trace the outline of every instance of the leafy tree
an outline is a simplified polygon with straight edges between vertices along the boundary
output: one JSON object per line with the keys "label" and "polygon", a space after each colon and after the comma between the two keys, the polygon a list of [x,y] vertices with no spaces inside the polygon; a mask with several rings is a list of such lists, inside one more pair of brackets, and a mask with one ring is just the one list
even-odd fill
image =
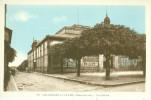
{"label": "leafy tree", "polygon": [[85,50],[82,44],[82,42],[80,38],[78,36],[77,38],[69,39],[68,40],[64,42],[64,48],[65,54],[64,52],[65,55],[64,56],[68,58],[71,58],[77,61],[77,76],[80,76],[80,71],[81,59],[84,55],[85,57]]}
{"label": "leafy tree", "polygon": [[55,45],[50,50],[52,55],[61,55],[64,57],[76,59],[78,63],[77,72],[77,76],[80,76],[80,59],[85,56],[96,55],[102,54],[105,56],[106,60],[106,79],[110,79],[110,67],[111,67],[109,63],[112,55],[123,55],[127,56],[131,58],[138,58],[138,56],[141,56],[144,61],[145,59],[145,49],[146,51],[145,43],[145,39],[146,41],[145,35],[141,35],[139,34],[135,31],[130,29],[130,28],[123,25],[115,25],[109,24],[111,25],[105,25],[102,23],[100,24],[96,24],[93,28],[83,31],[80,37],[75,38],[66,40],[64,43]]}
{"label": "leafy tree", "polygon": [[[64,53],[63,48],[64,50],[63,44],[57,44],[53,46],[52,46],[50,50],[51,57],[56,57],[60,60],[61,75],[62,73],[63,75],[63,61]],[[53,59],[54,58],[52,58],[52,59]]]}
{"label": "leafy tree", "polygon": [[16,52],[12,47],[11,48],[9,44],[5,43],[5,52],[6,60],[5,58],[6,62],[6,63],[4,67],[4,90],[6,91],[7,90],[8,82],[10,78],[10,72],[9,74],[10,68],[9,69],[8,65],[9,62],[13,62],[16,56]]}
{"label": "leafy tree", "polygon": [[83,43],[82,41],[84,47],[87,51],[86,50],[86,55],[95,55],[102,54],[105,56],[106,60],[106,79],[110,79],[110,66],[109,61],[111,56],[114,55],[123,55],[127,56],[131,58],[138,58],[138,56],[141,56],[144,60],[145,56],[145,51],[146,49],[144,45],[145,43],[145,35],[141,35],[136,32],[135,31],[130,29],[130,28],[123,25],[110,25],[106,26],[102,23],[94,26],[94,28],[87,30],[83,32],[80,40],[83,40]]}
{"label": "leafy tree", "polygon": [[13,62],[16,56],[16,51],[14,50],[15,49],[9,46],[7,46],[6,51],[7,61],[9,62]]}
{"label": "leafy tree", "polygon": [[20,71],[26,71],[26,69],[28,66],[28,62],[29,61],[25,60],[16,68]]}
{"label": "leafy tree", "polygon": [[139,52],[138,52],[140,55],[142,59],[142,65],[144,78],[146,74],[146,35],[144,34],[140,34],[139,37],[139,42],[142,44],[137,46],[139,47]]}
{"label": "leafy tree", "polygon": [[60,57],[61,65],[61,73],[63,73],[63,58],[71,58],[77,60],[77,66],[78,64],[77,69],[77,76],[80,76],[80,65],[81,61],[80,61],[83,56],[83,55],[82,51],[83,52],[82,48],[83,50],[82,45],[80,48],[80,43],[79,38],[74,38],[72,39],[68,39],[61,44],[57,44],[51,47],[50,50],[50,54],[53,56]]}

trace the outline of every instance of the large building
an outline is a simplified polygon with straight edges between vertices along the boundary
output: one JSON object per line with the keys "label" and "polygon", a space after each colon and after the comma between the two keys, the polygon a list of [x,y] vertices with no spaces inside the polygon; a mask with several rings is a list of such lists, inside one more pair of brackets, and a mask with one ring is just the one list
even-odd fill
{"label": "large building", "polygon": [[[60,30],[54,35],[48,35],[41,40],[41,41],[34,40],[32,44],[32,48],[28,53],[28,70],[33,71],[35,71],[45,73],[60,73],[61,71],[60,63],[59,59],[50,56],[49,49],[50,48],[54,45],[60,43],[61,43],[65,40],[71,38],[79,37],[82,31],[88,29],[92,27],[80,25],[72,25],[74,26],[65,27]],[[82,58],[81,61],[81,72],[96,72],[103,71],[104,69],[104,61],[105,59],[103,55],[98,55],[100,56],[87,56]],[[138,69],[136,70],[140,69],[139,66],[139,60],[137,59],[131,59],[131,61],[128,57],[118,56],[114,56],[113,54],[111,61],[111,68],[114,69],[120,70],[121,69],[134,69],[132,70]],[[63,71],[66,72],[76,72],[76,61],[72,59],[63,58]],[[108,25],[110,24],[110,20],[107,14],[104,20],[104,25]]]}

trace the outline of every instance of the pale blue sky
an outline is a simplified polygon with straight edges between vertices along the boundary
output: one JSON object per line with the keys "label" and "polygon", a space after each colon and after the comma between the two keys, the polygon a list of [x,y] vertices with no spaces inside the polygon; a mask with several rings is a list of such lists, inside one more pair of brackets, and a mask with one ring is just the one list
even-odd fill
{"label": "pale blue sky", "polygon": [[[143,6],[106,6],[96,5],[98,6],[86,5],[77,6],[75,5],[71,6],[49,5],[27,5],[8,5],[7,8],[6,26],[11,29],[13,30],[12,42],[11,45],[18,53],[18,57],[23,56],[22,58],[27,58],[27,54],[30,49],[31,51],[31,44],[33,40],[34,35],[34,39],[40,40],[44,38],[46,35],[50,35],[54,34],[58,31],[65,26],[70,26],[74,24],[78,24],[78,14],[79,16],[79,24],[81,25],[85,25],[93,27],[96,23],[101,23],[104,19],[106,15],[106,9],[107,7],[107,12],[112,24],[118,24],[125,25],[131,28],[132,30],[133,28],[139,33],[145,33],[145,7]],[[77,13],[79,8],[79,14]]]}

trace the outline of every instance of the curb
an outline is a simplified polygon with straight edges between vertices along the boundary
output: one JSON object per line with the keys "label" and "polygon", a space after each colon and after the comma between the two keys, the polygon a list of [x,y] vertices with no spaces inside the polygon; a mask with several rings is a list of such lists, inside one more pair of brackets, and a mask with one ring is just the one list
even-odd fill
{"label": "curb", "polygon": [[12,89],[12,88],[9,88],[8,91],[13,91],[19,91],[19,90],[14,79],[12,75],[11,74],[10,79],[9,83],[12,79],[12,84],[13,82],[12,86],[13,84],[13,90]]}
{"label": "curb", "polygon": [[137,81],[129,82],[114,84],[110,85],[102,84],[95,83],[83,81],[75,79],[72,79],[60,77],[47,74],[39,73],[35,72],[35,73],[46,76],[55,78],[60,79],[71,81],[78,82],[82,84],[93,85],[98,86],[109,87],[113,87],[125,85],[134,84],[140,83],[144,83],[146,81]]}

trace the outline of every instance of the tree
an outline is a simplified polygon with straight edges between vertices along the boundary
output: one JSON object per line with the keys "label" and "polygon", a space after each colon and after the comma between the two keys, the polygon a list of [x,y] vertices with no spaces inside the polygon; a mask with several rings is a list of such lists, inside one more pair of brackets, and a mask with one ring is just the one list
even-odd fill
{"label": "tree", "polygon": [[[131,58],[138,58],[138,56],[141,56],[144,60],[145,56],[145,49],[146,51],[145,42],[145,35],[141,35],[139,34],[135,31],[130,29],[130,28],[123,25],[115,25],[109,24],[111,25],[105,25],[102,23],[100,24],[96,24],[93,28],[83,31],[80,37],[75,38],[66,40],[64,43],[58,45],[54,45],[54,46],[58,46],[57,51],[56,49],[52,49],[49,51],[53,52],[52,54],[54,55],[59,54],[57,55],[61,55],[64,57],[76,59],[78,62],[77,72],[77,76],[80,76],[80,59],[85,56],[96,55],[102,54],[105,56],[106,60],[106,79],[110,79],[110,64],[109,64],[111,56],[114,55],[123,55],[127,56]],[[143,49],[142,47],[143,45]]]}
{"label": "tree", "polygon": [[25,60],[16,68],[20,71],[26,71],[26,69],[28,66],[28,62],[29,61]]}
{"label": "tree", "polygon": [[[60,61],[61,74],[63,74],[63,60],[64,56],[64,52],[63,48],[64,50],[63,44],[57,44],[55,45],[50,48],[50,53],[51,57],[57,57]],[[52,59],[51,58],[51,60],[52,60]]]}
{"label": "tree", "polygon": [[7,62],[13,62],[16,56],[16,51],[14,50],[15,49],[9,46],[6,46],[6,50],[5,48],[6,52],[5,50],[6,54]]}
{"label": "tree", "polygon": [[6,63],[4,67],[4,89],[6,92],[7,88],[8,82],[10,78],[10,72],[9,74],[10,68],[9,69],[8,65],[9,62],[13,62],[16,56],[16,52],[12,47],[11,48],[9,44],[5,43],[5,58],[6,62],[5,60]]}
{"label": "tree", "polygon": [[83,53],[81,52],[83,52],[82,48],[83,50],[82,45],[80,48],[80,41],[78,37],[76,38],[68,39],[65,41],[63,42],[65,43],[57,44],[55,45],[50,48],[50,54],[53,56],[60,57],[61,65],[61,72],[63,69],[63,61],[62,63],[63,59],[64,58],[71,58],[77,61],[77,76],[80,76],[80,72],[81,58],[83,57]]}
{"label": "tree", "polygon": [[137,46],[139,47],[139,52],[141,59],[142,57],[142,61],[143,75],[145,78],[146,74],[146,35],[144,34],[140,34],[139,37],[138,41],[139,39],[139,41],[142,45]]}
{"label": "tree", "polygon": [[106,60],[106,79],[110,79],[110,67],[109,60],[112,55],[123,55],[127,56],[131,58],[138,58],[138,56],[141,56],[144,60],[145,56],[146,47],[144,46],[145,42],[145,35],[141,35],[136,32],[135,31],[130,29],[130,28],[123,25],[115,25],[109,24],[111,25],[106,26],[102,23],[94,26],[94,28],[87,30],[83,32],[80,40],[83,40],[83,42],[82,42],[85,49],[87,49],[87,51],[85,55],[95,55],[102,54],[105,56]]}

